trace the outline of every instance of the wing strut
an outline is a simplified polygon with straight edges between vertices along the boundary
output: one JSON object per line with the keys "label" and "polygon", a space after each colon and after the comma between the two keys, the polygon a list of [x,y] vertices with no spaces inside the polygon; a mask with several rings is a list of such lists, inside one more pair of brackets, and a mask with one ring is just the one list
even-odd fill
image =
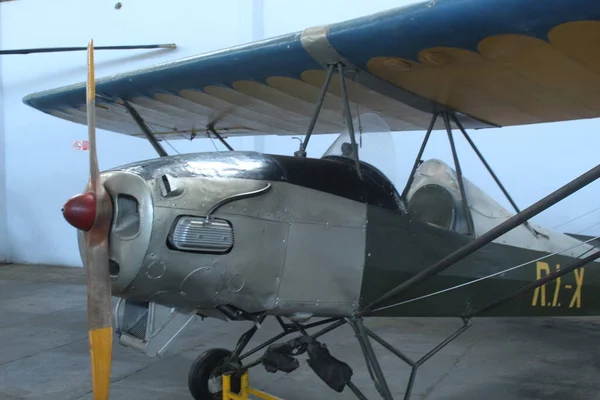
{"label": "wing strut", "polygon": [[143,132],[148,140],[159,155],[160,157],[164,157],[168,156],[168,154],[161,145],[145,123],[141,116],[139,114],[130,104],[127,100],[124,100],[123,103],[128,112],[130,113],[136,123],[140,128]]}
{"label": "wing strut", "polygon": [[417,155],[412,169],[409,175],[408,180],[403,191],[401,195],[401,199],[407,208],[406,197],[414,179],[414,175],[416,171],[422,160],[421,159],[429,139],[435,123],[439,113],[434,113],[431,120],[427,131],[423,141],[420,149]]}
{"label": "wing strut", "polygon": [[[450,116],[463,135],[479,158],[490,174],[507,199],[511,204],[514,209],[519,214],[521,211],[505,188],[488,163],[465,130],[463,126],[455,115],[451,114]],[[529,228],[531,232],[535,234],[536,236],[542,234],[536,230],[532,227],[528,221],[524,221],[525,226]]]}
{"label": "wing strut", "polygon": [[312,116],[309,125],[306,136],[303,143],[301,143],[300,148],[294,155],[298,157],[306,157],[307,154],[306,151],[307,146],[317,121],[318,117],[323,105],[324,99],[331,81],[335,66],[334,63],[328,67],[328,71],[318,99]]}
{"label": "wing strut", "polygon": [[362,179],[362,173],[360,168],[360,164],[354,128],[345,78],[345,67],[343,63],[338,62],[328,66],[327,74],[318,99],[303,143],[301,143],[299,150],[293,154],[298,157],[306,157],[306,150],[308,143],[313,131],[320,112],[322,108],[325,96],[328,90],[335,69],[339,74],[342,102],[342,112],[350,135],[351,143],[353,148],[352,157],[355,163],[358,176]]}
{"label": "wing strut", "polygon": [[468,234],[475,237],[475,232],[473,219],[469,207],[468,200],[466,196],[466,192],[464,186],[462,171],[458,157],[453,137],[453,134],[449,119],[448,112],[443,112],[442,115],[447,133],[453,157],[456,172],[460,191],[461,195],[461,200],[462,205],[467,221],[468,230]]}
{"label": "wing strut", "polygon": [[354,128],[353,124],[352,115],[350,108],[346,85],[344,69],[344,65],[341,63],[337,64],[338,73],[340,80],[341,91],[343,106],[343,113],[345,117],[351,140],[351,143],[354,150],[352,153],[355,162],[358,175],[362,180],[362,174],[360,168],[359,158],[358,153],[358,147],[356,141]]}
{"label": "wing strut", "polygon": [[211,133],[220,141],[221,141],[224,146],[228,148],[229,151],[234,151],[234,150],[220,134],[218,134],[214,127],[214,124],[209,124],[207,127],[207,131]]}

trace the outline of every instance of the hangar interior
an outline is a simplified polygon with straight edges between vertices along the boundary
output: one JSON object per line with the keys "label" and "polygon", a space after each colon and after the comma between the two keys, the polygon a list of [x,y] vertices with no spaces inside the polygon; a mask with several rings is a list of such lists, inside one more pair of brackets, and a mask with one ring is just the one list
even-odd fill
{"label": "hangar interior", "polygon": [[[92,399],[86,301],[86,279],[76,231],[61,213],[66,201],[87,187],[90,171],[87,127],[43,113],[25,104],[23,99],[31,94],[86,81],[86,51],[0,54],[0,342],[0,399]],[[336,23],[419,2],[412,0],[305,0],[247,0],[152,2],[137,0],[84,2],[72,0],[0,0],[0,50],[85,47],[91,38],[97,46],[175,44],[174,48],[95,51],[95,74],[97,79],[300,31],[310,27]],[[600,336],[600,320],[596,317],[543,317],[535,318],[491,317],[475,321],[471,329],[451,343],[420,368],[411,399],[600,399],[596,343]],[[599,119],[581,120],[468,131],[522,210],[598,164],[597,150],[600,146]],[[152,358],[116,342],[113,346],[110,399],[192,399],[188,386],[188,372],[199,354],[210,348],[232,349],[241,334],[254,326],[252,321],[235,322],[206,318],[192,322],[160,358]],[[459,318],[376,317],[368,327],[413,359],[420,358],[461,325]],[[594,182],[533,218],[532,222],[563,233],[600,237],[600,183]],[[351,391],[333,392],[311,369],[302,355],[299,369],[289,374],[268,372],[261,367],[250,370],[250,385],[284,399],[310,399],[355,398]],[[370,155],[392,178],[398,192],[404,187],[425,134],[423,130],[393,132],[386,147]],[[100,171],[158,157],[153,146],[145,139],[97,129],[97,152]],[[360,348],[349,325],[323,336],[330,352],[353,368],[353,381],[369,399],[382,398],[374,388]],[[465,139],[457,136],[455,149],[461,158],[462,173],[503,207],[511,210],[511,205]],[[293,156],[306,133],[294,135],[262,135],[225,138],[235,150]],[[394,398],[403,398],[411,369],[380,347],[374,346]],[[209,152],[226,153],[228,149],[218,139],[199,136],[194,139],[160,141],[169,155]],[[444,131],[434,131],[422,159],[438,159],[452,166],[454,161]],[[313,135],[307,149],[308,157],[319,158],[328,152],[339,133]],[[268,318],[248,345],[256,346],[278,333],[278,322]],[[326,236],[341,253],[350,252],[340,240]],[[552,285],[545,294],[552,297]]]}

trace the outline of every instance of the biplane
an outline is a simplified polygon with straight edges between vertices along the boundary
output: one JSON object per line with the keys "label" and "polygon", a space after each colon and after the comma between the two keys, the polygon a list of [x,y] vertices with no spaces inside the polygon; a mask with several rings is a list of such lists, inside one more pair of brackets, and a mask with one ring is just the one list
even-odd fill
{"label": "biplane", "polygon": [[[600,314],[600,276],[596,238],[563,234],[529,222],[531,218],[599,178],[600,164],[522,211],[515,203],[466,131],[470,130],[600,117],[600,3],[587,0],[434,0],[340,23],[324,26],[97,80],[93,71],[93,42],[89,48],[88,82],[26,96],[24,103],[45,113],[88,126],[90,138],[90,180],[84,193],[67,200],[62,213],[78,231],[79,247],[88,278],[88,310],[93,388],[97,399],[108,397],[113,333],[120,343],[157,357],[193,319],[209,317],[232,321],[252,321],[252,326],[231,349],[211,349],[199,356],[189,372],[189,390],[195,399],[219,399],[221,394],[208,388],[212,378],[227,374],[235,388],[247,368],[263,365],[268,371],[289,373],[299,367],[298,355],[307,353],[309,366],[333,391],[351,390],[360,400],[366,397],[352,381],[352,368],[329,352],[321,337],[346,323],[354,328],[374,384],[384,400],[393,397],[373,349],[373,340],[413,367],[404,398],[409,398],[418,367],[469,327],[474,316],[587,316]],[[365,326],[366,317],[430,316],[462,318],[463,325],[421,359],[413,361]],[[95,128],[148,139],[160,157],[98,172]],[[386,172],[386,146],[367,148],[394,132],[425,130],[425,138],[403,189]],[[455,144],[456,133],[467,140],[515,210],[507,210],[463,176]],[[233,150],[226,138],[244,135],[305,135],[298,150],[290,156]],[[230,151],[168,155],[161,141],[205,137],[220,139]],[[429,136],[438,131],[447,136],[454,164],[421,159]],[[277,318],[283,333],[251,350],[245,348],[266,317]],[[321,134],[339,134],[323,157],[307,157],[311,136]],[[118,298],[113,313],[112,296]]]}

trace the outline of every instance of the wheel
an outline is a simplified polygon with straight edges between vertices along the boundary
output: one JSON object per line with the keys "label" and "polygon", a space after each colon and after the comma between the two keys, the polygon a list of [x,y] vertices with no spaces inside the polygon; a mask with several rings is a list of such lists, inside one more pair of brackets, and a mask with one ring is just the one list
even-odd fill
{"label": "wheel", "polygon": [[[188,387],[192,395],[195,400],[222,400],[222,380],[220,372],[220,367],[225,359],[231,355],[231,351],[224,349],[210,349],[203,353],[195,360],[190,369],[188,377]],[[239,393],[241,388],[241,378],[232,374],[231,379],[231,391],[235,393]]]}

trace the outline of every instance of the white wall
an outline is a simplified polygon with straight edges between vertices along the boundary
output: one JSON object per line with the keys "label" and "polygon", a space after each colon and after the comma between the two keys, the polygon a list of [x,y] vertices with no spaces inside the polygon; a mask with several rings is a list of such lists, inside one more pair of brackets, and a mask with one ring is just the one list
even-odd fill
{"label": "white wall", "polygon": [[[114,9],[115,1],[86,2],[73,0],[50,1],[28,0],[0,4],[0,48],[8,49],[32,47],[85,46],[90,38],[94,38],[96,45],[177,43],[178,49],[163,51],[96,51],[97,78],[162,62],[297,30],[310,26],[339,21],[412,2],[385,0],[367,2],[335,0],[307,0],[300,2],[273,0],[222,0],[218,2],[183,0],[167,2],[151,2],[140,0],[123,0],[121,10]],[[22,104],[22,98],[29,93],[85,80],[86,52],[0,56],[0,169],[6,172],[6,184],[0,181],[0,256],[19,262],[80,266],[74,229],[63,220],[60,210],[66,199],[82,190],[88,179],[88,153],[71,150],[71,142],[87,138],[85,127],[45,115]],[[533,127],[514,128],[472,133],[473,137],[515,199],[523,208],[598,163],[593,151],[600,147],[600,137],[595,132],[600,124],[595,120]],[[98,150],[101,169],[156,156],[151,146],[144,141],[100,130]],[[536,221],[551,227],[598,207],[600,184],[595,185],[539,216]],[[288,137],[242,138],[230,141],[236,149],[255,149],[272,153],[290,154],[298,148],[298,141]],[[500,199],[501,195],[462,139],[457,139],[465,175]],[[407,174],[424,133],[394,134],[399,169]],[[436,134],[425,156],[451,160],[445,136]],[[191,142],[170,142],[180,152],[215,150],[208,139]],[[311,138],[309,156],[319,156],[328,148],[332,136]],[[564,227],[567,231],[576,232],[600,220],[600,211]],[[600,233],[600,227],[583,233]],[[2,130],[2,110],[4,114],[4,134]],[[255,13],[264,7],[264,15]]]}

